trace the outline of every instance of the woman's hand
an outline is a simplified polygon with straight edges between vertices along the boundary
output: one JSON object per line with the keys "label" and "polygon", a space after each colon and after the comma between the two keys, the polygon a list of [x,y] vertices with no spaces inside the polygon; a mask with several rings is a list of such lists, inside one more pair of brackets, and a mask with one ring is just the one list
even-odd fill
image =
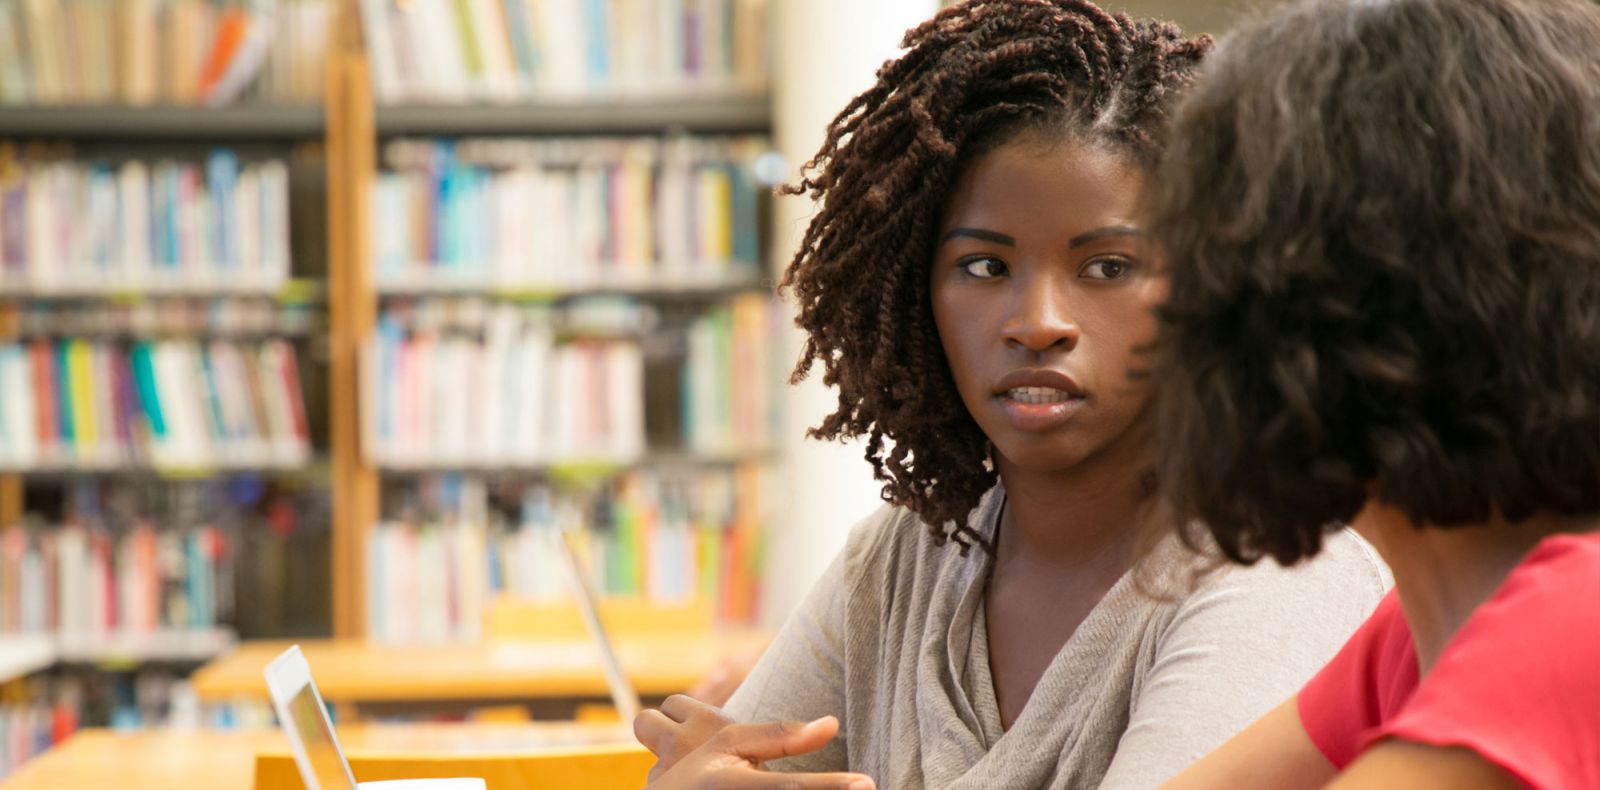
{"label": "woman's hand", "polygon": [[633,723],[635,737],[659,759],[650,772],[649,779],[653,781],[669,770],[680,760],[704,744],[721,730],[736,723],[717,708],[685,695],[674,695],[667,698],[658,710],[644,710]]}
{"label": "woman's hand", "polygon": [[838,731],[838,720],[829,716],[808,723],[788,722],[724,726],[698,747],[658,775],[654,769],[647,790],[685,790],[691,788],[742,788],[782,790],[874,790],[874,782],[864,775],[845,773],[808,774],[768,773],[760,767],[765,761],[815,752],[828,743]]}

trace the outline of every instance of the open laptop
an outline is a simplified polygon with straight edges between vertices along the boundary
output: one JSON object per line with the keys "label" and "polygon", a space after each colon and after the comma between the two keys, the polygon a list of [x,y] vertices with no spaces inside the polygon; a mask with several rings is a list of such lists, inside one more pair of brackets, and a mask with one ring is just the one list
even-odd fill
{"label": "open laptop", "polygon": [[307,790],[357,790],[357,785],[300,648],[296,645],[289,648],[267,666],[264,673],[279,721],[288,736],[296,763]]}
{"label": "open laptop", "polygon": [[[266,667],[264,674],[279,721],[288,736],[296,763],[307,790],[359,790],[305,658],[298,645],[293,645]],[[587,629],[598,649],[612,700],[624,722],[631,722],[641,710],[640,699],[622,669],[607,631],[600,619],[595,595],[567,533],[563,531],[558,542],[563,565]]]}

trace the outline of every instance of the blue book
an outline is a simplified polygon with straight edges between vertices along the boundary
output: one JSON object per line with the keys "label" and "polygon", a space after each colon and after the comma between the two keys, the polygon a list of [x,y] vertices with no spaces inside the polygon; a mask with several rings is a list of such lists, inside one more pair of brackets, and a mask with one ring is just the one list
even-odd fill
{"label": "blue book", "polygon": [[221,264],[221,268],[235,268],[243,257],[239,248],[238,230],[235,226],[235,194],[239,171],[239,161],[230,149],[218,148],[211,153],[206,164],[207,183],[212,210],[213,222],[210,230],[210,256],[209,264]]}
{"label": "blue book", "polygon": [[431,164],[432,193],[429,214],[432,220],[429,238],[429,265],[438,265],[446,258],[448,243],[449,208],[452,192],[451,173],[454,167],[454,145],[448,140],[438,140],[434,142]]}
{"label": "blue book", "polygon": [[64,447],[73,447],[75,434],[73,420],[71,395],[72,391],[69,358],[69,344],[65,342],[56,344],[54,359],[54,390],[57,400],[58,435]]}
{"label": "blue book", "polygon": [[168,435],[160,402],[157,393],[150,344],[141,342],[134,345],[131,351],[131,365],[137,397],[141,411],[145,417],[154,438],[163,439]]}
{"label": "blue book", "polygon": [[588,75],[593,82],[604,83],[610,76],[609,35],[611,25],[607,12],[607,0],[584,0],[584,17]]}
{"label": "blue book", "polygon": [[733,261],[753,269],[760,259],[758,238],[757,195],[756,186],[748,169],[735,162],[730,162],[725,165],[731,186],[731,198],[730,217],[733,237],[732,254]]}
{"label": "blue book", "polygon": [[504,16],[512,46],[514,60],[518,73],[530,79],[536,72],[537,62],[528,22],[525,0],[504,0]]}

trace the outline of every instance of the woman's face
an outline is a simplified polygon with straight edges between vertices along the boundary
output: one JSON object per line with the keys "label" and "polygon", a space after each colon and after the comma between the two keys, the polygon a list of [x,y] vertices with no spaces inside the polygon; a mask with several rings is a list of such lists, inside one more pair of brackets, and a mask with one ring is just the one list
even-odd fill
{"label": "woman's face", "polygon": [[1100,457],[1139,451],[1137,426],[1143,421],[1148,389],[1129,375],[1141,366],[1135,350],[1152,341],[1157,327],[1153,311],[1164,293],[1153,245],[1146,240],[1134,219],[1143,173],[1122,155],[1100,147],[1051,143],[1026,135],[973,160],[957,180],[936,239],[931,277],[932,308],[943,347],[963,403],[995,447],[1002,473],[1008,464],[1034,472],[1063,471]]}

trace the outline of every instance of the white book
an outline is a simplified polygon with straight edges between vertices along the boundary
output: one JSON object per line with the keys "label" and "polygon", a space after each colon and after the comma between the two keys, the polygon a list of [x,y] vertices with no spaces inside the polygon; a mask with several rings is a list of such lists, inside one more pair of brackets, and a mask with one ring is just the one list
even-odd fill
{"label": "white book", "polygon": [[123,274],[131,284],[142,285],[148,281],[152,261],[151,247],[150,184],[149,169],[144,162],[133,160],[125,163],[118,169],[118,194],[120,227],[118,235]]}
{"label": "white book", "polygon": [[603,198],[602,184],[608,177],[605,168],[589,163],[578,168],[576,175],[576,188],[572,205],[573,217],[573,256],[567,265],[575,270],[580,286],[602,282],[606,275],[600,268],[605,241],[605,219],[610,210]]}
{"label": "white book", "polygon": [[38,463],[37,417],[31,360],[25,346],[7,344],[0,347],[0,393],[4,394],[0,406],[0,419],[3,423],[0,432],[4,437],[0,444],[0,464],[28,467]]}
{"label": "white book", "polygon": [[479,433],[473,442],[483,463],[498,465],[506,462],[511,448],[508,440],[514,427],[514,419],[512,393],[508,392],[507,381],[514,373],[514,354],[517,338],[518,323],[514,306],[501,304],[494,308],[486,328],[482,370],[483,376],[478,401],[481,405],[482,418],[478,423]]}
{"label": "white book", "polygon": [[260,187],[261,215],[261,274],[265,283],[282,284],[288,280],[290,269],[289,179],[287,166],[282,160],[270,160],[259,165],[257,169]]}
{"label": "white book", "polygon": [[[178,466],[202,466],[214,462],[215,458],[211,444],[203,397],[203,375],[200,369],[199,348],[195,342],[185,341],[163,341],[157,354],[157,385],[164,416],[168,418],[169,432],[175,435],[176,445],[171,463]],[[171,413],[167,409],[167,403],[174,404]]]}
{"label": "white book", "polygon": [[553,455],[551,399],[550,391],[553,369],[553,341],[548,330],[543,327],[529,324],[522,331],[513,368],[516,372],[518,384],[512,391],[514,395],[512,402],[517,410],[515,452],[517,459],[525,463],[538,463]]}
{"label": "white book", "polygon": [[416,613],[416,641],[429,644],[446,642],[449,634],[448,599],[450,594],[446,569],[446,553],[439,526],[435,524],[426,524],[418,531],[416,545],[416,566],[417,608],[410,610]]}
{"label": "white book", "polygon": [[395,46],[395,28],[390,24],[394,5],[388,0],[361,0],[360,10],[365,42],[371,66],[372,82],[376,99],[379,104],[393,104],[398,102],[402,94],[400,69]]}
{"label": "white book", "polygon": [[536,48],[543,56],[541,60],[542,71],[538,83],[539,89],[547,93],[572,95],[582,93],[586,87],[585,42],[587,37],[581,14],[583,3],[547,0],[538,4],[534,10],[538,36]]}
{"label": "white book", "polygon": [[657,83],[681,79],[685,67],[684,36],[684,0],[657,0],[655,21],[656,27],[656,65]]}
{"label": "white book", "polygon": [[629,341],[610,343],[606,348],[605,393],[610,402],[607,423],[612,430],[610,448],[614,457],[628,459],[642,456],[644,449],[644,417],[643,356],[639,344]]}
{"label": "white book", "polygon": [[656,231],[659,239],[660,259],[664,278],[685,277],[691,264],[690,172],[686,152],[681,144],[672,143],[667,145],[657,182],[656,209],[658,218]]}
{"label": "white book", "polygon": [[62,252],[58,243],[53,188],[57,167],[46,165],[27,180],[26,195],[27,270],[30,284],[47,287],[55,282]]}
{"label": "white book", "polygon": [[559,459],[570,459],[584,454],[587,449],[583,442],[585,396],[584,387],[588,380],[581,349],[570,345],[554,348],[551,382],[550,401],[551,417],[550,421],[551,455]]}
{"label": "white book", "polygon": [[411,32],[413,42],[424,41],[429,61],[427,73],[434,75],[429,98],[435,100],[464,100],[475,98],[476,92],[468,71],[466,58],[462,48],[457,17],[450,5],[456,0],[416,0],[413,5]]}
{"label": "white book", "polygon": [[235,191],[235,198],[232,203],[233,215],[232,225],[238,240],[238,269],[241,276],[249,280],[264,280],[262,253],[260,181],[258,173],[254,169],[246,168],[241,172]]}

